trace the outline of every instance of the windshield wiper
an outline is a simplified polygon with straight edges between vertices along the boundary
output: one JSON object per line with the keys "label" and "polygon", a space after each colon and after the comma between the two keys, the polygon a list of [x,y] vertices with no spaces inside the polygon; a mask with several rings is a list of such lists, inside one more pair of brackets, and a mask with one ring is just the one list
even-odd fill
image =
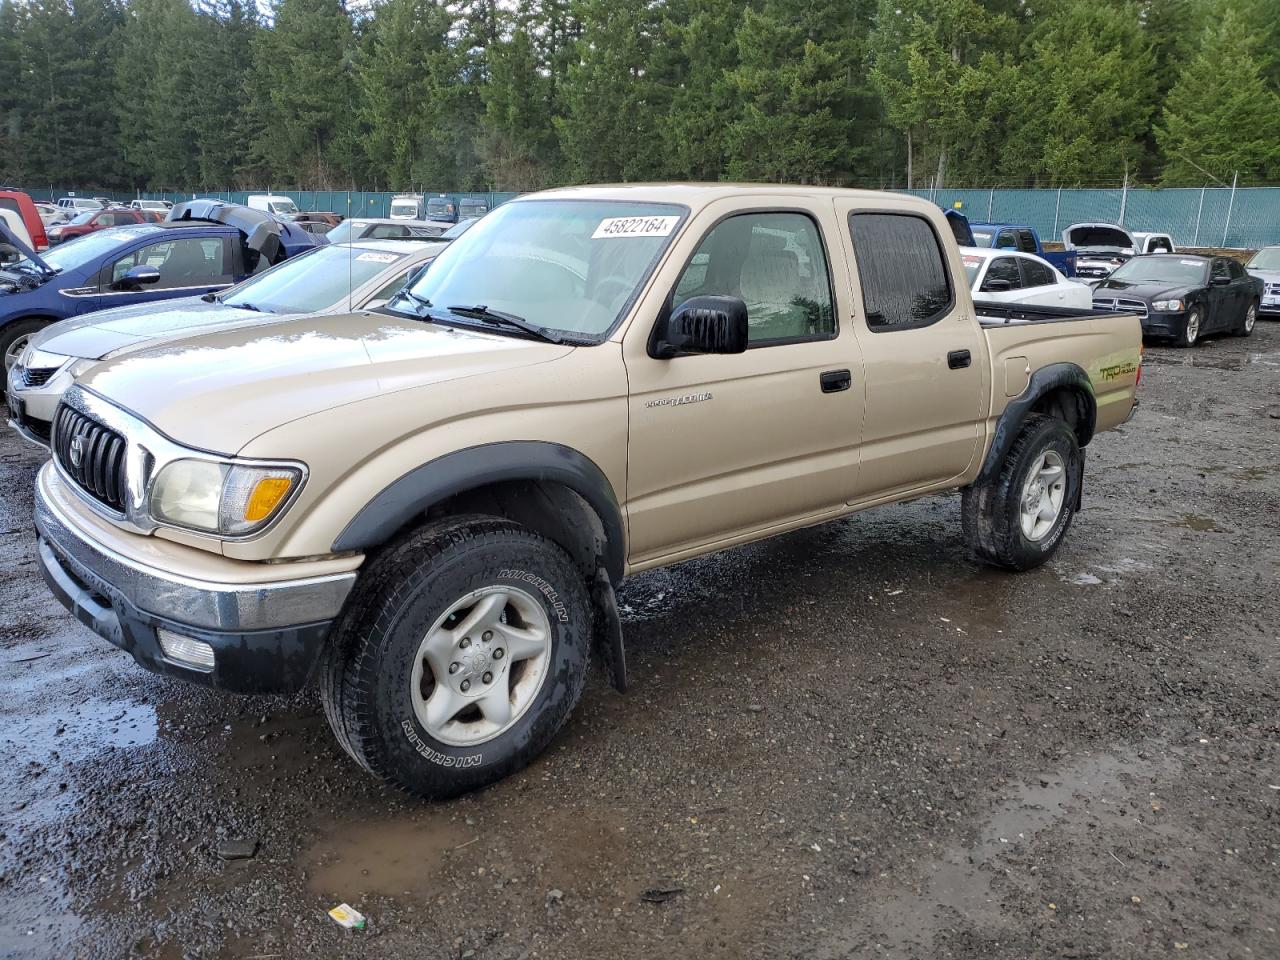
{"label": "windshield wiper", "polygon": [[562,344],[562,338],[544,328],[516,315],[502,311],[492,310],[485,304],[471,306],[461,305],[452,305],[446,308],[451,312],[466,317],[473,317],[492,324],[503,324],[554,344]]}
{"label": "windshield wiper", "polygon": [[415,293],[406,287],[401,289],[388,301],[388,305],[392,302],[401,297],[405,298],[416,304],[418,308],[415,312],[420,318],[431,319],[430,314],[424,314],[422,310],[429,310],[433,309],[433,305],[430,300]]}

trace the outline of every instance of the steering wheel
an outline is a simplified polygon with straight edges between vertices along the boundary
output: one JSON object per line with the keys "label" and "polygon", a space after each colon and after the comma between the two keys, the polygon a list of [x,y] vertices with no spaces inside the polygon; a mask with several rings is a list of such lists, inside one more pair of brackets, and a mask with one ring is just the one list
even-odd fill
{"label": "steering wheel", "polygon": [[595,285],[590,299],[602,304],[609,304],[613,298],[602,295],[605,291],[615,286],[625,297],[630,295],[634,286],[633,282],[627,278],[615,275],[604,278]]}

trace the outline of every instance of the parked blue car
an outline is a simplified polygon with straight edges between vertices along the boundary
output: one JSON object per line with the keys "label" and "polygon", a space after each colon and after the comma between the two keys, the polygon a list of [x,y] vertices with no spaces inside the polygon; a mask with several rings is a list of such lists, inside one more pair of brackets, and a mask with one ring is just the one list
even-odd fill
{"label": "parked blue car", "polygon": [[273,264],[317,245],[314,235],[260,211],[218,201],[198,200],[176,205],[166,222],[107,228],[66,243],[39,256],[9,235],[0,222],[0,237],[22,251],[24,258],[0,269],[0,354],[4,359],[5,374],[21,354],[29,337],[46,324],[105,308],[206,294],[229,286]]}

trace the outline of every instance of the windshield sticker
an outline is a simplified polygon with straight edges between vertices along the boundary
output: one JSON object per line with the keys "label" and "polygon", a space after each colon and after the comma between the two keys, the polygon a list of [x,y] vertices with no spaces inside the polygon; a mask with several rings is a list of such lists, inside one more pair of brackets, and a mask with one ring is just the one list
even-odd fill
{"label": "windshield sticker", "polygon": [[664,237],[670,235],[679,220],[679,216],[650,216],[641,217],[605,218],[597,227],[591,239],[646,237]]}
{"label": "windshield sticker", "polygon": [[354,259],[359,262],[392,263],[396,262],[400,257],[399,255],[390,253],[381,253],[367,252],[358,255]]}
{"label": "windshield sticker", "polygon": [[1202,265],[1200,261],[1184,260],[1179,261],[1182,265],[1193,266],[1197,266],[1197,267]]}

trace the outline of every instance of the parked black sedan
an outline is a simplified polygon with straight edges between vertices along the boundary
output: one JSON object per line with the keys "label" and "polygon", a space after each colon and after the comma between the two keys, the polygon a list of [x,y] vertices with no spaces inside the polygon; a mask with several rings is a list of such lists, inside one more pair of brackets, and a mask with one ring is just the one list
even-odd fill
{"label": "parked black sedan", "polygon": [[1256,323],[1264,282],[1249,275],[1238,261],[1227,257],[1209,257],[1179,254],[1135,256],[1119,267],[1094,289],[1093,304],[1095,309],[1139,313],[1144,336],[1174,339],[1179,346],[1191,347],[1204,335],[1220,331],[1248,337]]}

